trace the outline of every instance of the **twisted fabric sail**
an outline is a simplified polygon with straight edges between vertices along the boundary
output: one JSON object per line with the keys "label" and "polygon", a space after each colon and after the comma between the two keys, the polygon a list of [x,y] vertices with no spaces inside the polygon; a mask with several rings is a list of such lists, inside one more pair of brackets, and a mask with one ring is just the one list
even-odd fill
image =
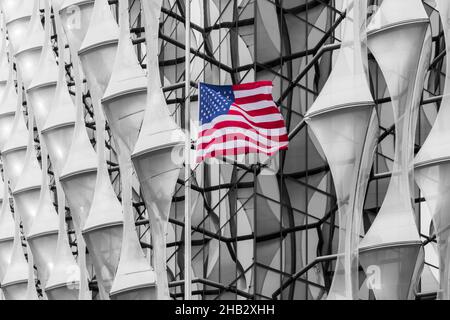
{"label": "twisted fabric sail", "polygon": [[384,201],[374,222],[360,244],[360,262],[368,275],[375,269],[380,280],[372,289],[377,299],[406,299],[412,295],[417,279],[417,275],[423,265],[423,250],[414,216],[413,203],[413,171],[414,139],[420,99],[431,50],[430,43],[429,20],[421,1],[397,0],[385,0],[372,19],[368,28],[368,45],[383,73],[392,101],[395,125],[395,158],[392,170],[392,175]]}
{"label": "twisted fabric sail", "polygon": [[450,299],[450,289],[449,266],[450,253],[448,243],[450,235],[450,216],[449,212],[450,206],[448,195],[450,191],[449,177],[450,171],[450,126],[448,121],[450,114],[447,107],[450,103],[450,57],[448,53],[450,52],[450,4],[448,1],[436,0],[437,5],[443,26],[443,30],[446,41],[446,70],[445,85],[440,109],[432,129],[428,137],[415,159],[415,179],[417,183],[424,195],[432,217],[437,238],[439,254],[440,289],[438,293],[438,298],[445,300]]}
{"label": "twisted fabric sail", "polygon": [[[60,14],[56,16],[56,23],[57,31],[61,38],[64,30],[67,40],[73,65],[73,70],[75,86],[75,125],[73,130],[69,124],[66,131],[68,140],[70,139],[70,147],[61,167],[60,181],[66,195],[68,204],[71,209],[71,213],[74,220],[74,226],[77,236],[79,252],[78,264],[81,272],[80,276],[81,280],[79,294],[81,300],[89,299],[90,295],[87,281],[86,246],[82,233],[82,228],[85,223],[91,206],[94,187],[97,173],[96,156],[88,137],[84,121],[83,92],[83,77],[78,52],[90,24],[94,1],[67,1],[54,3],[54,10]],[[70,106],[73,102],[65,89],[65,71],[60,64],[59,83],[59,91],[56,99],[63,105]],[[103,297],[105,294],[103,286],[99,283],[99,288]],[[59,41],[59,52],[63,52],[64,45]],[[58,123],[63,117],[57,118],[56,114],[53,123]],[[60,136],[56,132],[53,137],[57,140]],[[60,107],[60,112],[68,115]],[[52,119],[48,119],[49,125],[50,127]],[[69,139],[70,131],[72,134]],[[75,22],[76,28],[73,28]]]}

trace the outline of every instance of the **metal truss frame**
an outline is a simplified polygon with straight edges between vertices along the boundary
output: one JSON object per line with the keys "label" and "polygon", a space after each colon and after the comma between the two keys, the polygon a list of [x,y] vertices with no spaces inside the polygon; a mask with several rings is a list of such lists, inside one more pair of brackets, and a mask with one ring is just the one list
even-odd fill
{"label": "metal truss frame", "polygon": [[[307,106],[312,103],[310,96],[317,97],[317,86],[307,79],[329,76],[318,74],[318,66],[324,55],[330,55],[340,47],[335,38],[335,32],[347,13],[336,10],[334,0],[306,0],[300,5],[286,9],[282,0],[266,0],[276,7],[280,28],[285,28],[283,22],[286,15],[295,15],[306,27],[306,33],[315,29],[320,35],[311,47],[305,35],[306,49],[299,52],[284,52],[276,59],[268,61],[257,61],[257,16],[256,0],[216,0],[222,10],[214,23],[204,19],[205,28],[192,22],[188,29],[197,31],[202,37],[202,45],[197,48],[189,48],[193,59],[202,59],[205,68],[214,66],[229,75],[233,83],[238,83],[242,80],[241,73],[266,71],[283,80],[287,86],[282,88],[277,103],[283,111],[290,126],[289,140],[304,134],[306,140],[305,171],[285,173],[282,169],[276,174],[281,188],[286,180],[302,185],[307,192],[317,192],[327,197],[328,209],[323,218],[317,219],[306,207],[304,211],[292,207],[289,201],[268,198],[257,190],[257,179],[265,164],[246,166],[223,159],[224,163],[233,165],[239,173],[230,183],[201,187],[194,182],[191,189],[201,196],[206,210],[202,223],[192,226],[191,235],[201,235],[201,240],[192,240],[192,248],[205,247],[213,238],[227,247],[231,256],[235,255],[233,244],[252,239],[254,248],[265,241],[279,239],[281,247],[284,238],[299,232],[316,232],[318,239],[316,258],[311,261],[305,260],[303,268],[287,270],[275,269],[258,261],[255,249],[252,267],[256,279],[261,268],[280,275],[279,287],[270,295],[266,296],[253,292],[245,292],[237,288],[236,283],[242,275],[236,271],[236,278],[228,283],[202,278],[193,279],[200,289],[191,293],[200,299],[221,299],[225,293],[233,293],[236,298],[255,299],[294,299],[294,284],[303,283],[307,292],[310,286],[321,290],[320,298],[329,288],[333,274],[333,261],[337,258],[331,248],[331,241],[338,228],[335,215],[337,208],[334,190],[323,190],[309,183],[310,176],[330,171],[328,165],[309,167],[308,163],[309,133],[304,120],[291,124],[291,113],[302,120],[303,115],[292,109],[292,96],[295,88],[304,93],[304,100]],[[254,232],[248,235],[224,237],[220,229],[215,232],[209,231],[205,225],[209,215],[219,208],[221,202],[228,201],[228,196],[237,190],[253,188],[253,194],[247,201],[255,202],[255,222],[257,214],[256,198],[261,197],[278,204],[292,215],[304,215],[305,220],[303,224],[286,227],[281,223],[278,233],[258,234]],[[177,53],[175,58],[165,60],[162,53],[160,59],[160,66],[183,66],[186,47],[182,38],[176,35],[176,29],[185,26],[184,0],[173,0],[169,6],[163,6],[160,28],[161,52],[168,47],[173,47]],[[216,58],[216,51],[220,49],[221,43],[215,48],[209,38],[212,31],[219,31],[232,35],[244,28],[253,28],[254,38],[254,63],[241,65],[238,58],[237,42],[230,41],[231,66]],[[145,69],[144,32],[139,0],[130,0],[130,8],[137,14],[132,15],[131,30],[138,57]],[[177,82],[163,88],[168,104],[174,107],[175,114],[185,109],[184,71]],[[140,200],[134,203],[136,214],[136,225],[140,234],[142,247],[150,253],[152,248],[149,232],[151,226],[146,215],[144,202]],[[430,68],[436,75],[434,80],[438,83],[442,78],[442,59],[446,55],[442,31],[432,38],[435,52]],[[308,12],[318,6],[324,6],[335,18],[326,30],[319,29],[309,18]],[[172,299],[183,299],[183,270],[178,270],[170,283]],[[114,151],[110,140],[105,143],[111,151],[111,158],[108,164],[113,183],[119,189],[119,169],[114,160]],[[93,113],[88,91],[84,96],[87,126],[92,132],[96,129],[92,119]],[[322,269],[324,276],[324,285],[308,280],[308,271],[314,268]],[[390,173],[378,172],[376,163],[371,176],[371,184],[378,185],[379,181],[390,178]],[[168,258],[177,260],[177,253],[185,247],[182,239],[168,243],[166,247],[176,249]],[[379,145],[389,137],[394,137],[395,125],[386,128],[380,127]],[[288,69],[291,62],[301,58],[306,62],[299,72],[284,72],[283,67]],[[431,97],[422,99],[422,106],[432,103],[439,103],[442,97],[438,91],[430,93]],[[184,181],[179,179],[173,203],[184,202],[184,197],[178,192],[184,188]],[[169,223],[184,230],[183,213],[179,213],[176,218],[171,218]],[[382,202],[382,196],[376,207],[365,208],[365,218],[375,216]],[[239,6],[238,2],[247,6],[253,6],[254,17],[239,17],[246,7]],[[221,199],[213,206],[210,202],[210,193],[214,191],[221,191]],[[234,21],[223,21],[223,15],[231,7],[233,11]],[[424,246],[436,241],[435,237],[422,234]],[[235,208],[230,213],[230,221],[223,224],[222,228],[231,223],[241,208]],[[389,98],[375,96],[377,107],[389,102]],[[69,63],[66,67],[69,86],[74,84]],[[196,79],[192,80],[192,101],[196,101]],[[69,231],[72,246],[76,254],[76,241],[73,231]],[[436,295],[417,293],[417,299],[429,299]],[[426,133],[421,132],[416,147],[416,153]],[[117,0],[109,0],[112,9],[116,12]],[[416,204],[424,201],[417,190]],[[206,9],[212,1],[204,0],[203,4]],[[95,278],[90,285],[96,289]],[[168,20],[174,23],[170,31]],[[378,148],[377,155],[382,156],[382,151]],[[420,219],[420,205],[417,214]],[[378,83],[372,83],[374,89]],[[178,121],[184,123],[182,117]],[[428,9],[433,10],[425,3]]]}

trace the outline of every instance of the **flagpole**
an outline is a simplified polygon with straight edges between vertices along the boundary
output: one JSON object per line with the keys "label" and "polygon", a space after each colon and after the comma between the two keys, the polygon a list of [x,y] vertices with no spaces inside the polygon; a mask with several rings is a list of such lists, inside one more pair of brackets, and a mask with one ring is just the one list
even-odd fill
{"label": "flagpole", "polygon": [[185,129],[186,133],[185,152],[185,218],[184,241],[185,245],[184,264],[184,277],[185,285],[184,296],[185,300],[191,300],[191,239],[191,183],[190,160],[191,145],[190,136],[190,105],[191,101],[190,92],[191,87],[190,84],[191,79],[190,68],[190,62],[191,56],[190,52],[191,38],[191,7],[190,0],[185,0]]}

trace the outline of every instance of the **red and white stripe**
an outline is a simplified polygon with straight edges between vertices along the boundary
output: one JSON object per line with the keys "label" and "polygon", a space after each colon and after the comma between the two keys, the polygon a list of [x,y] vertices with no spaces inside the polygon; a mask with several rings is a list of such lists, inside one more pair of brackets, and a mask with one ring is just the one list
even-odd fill
{"label": "red and white stripe", "polygon": [[202,125],[197,142],[197,163],[209,158],[221,156],[231,156],[250,153],[262,153],[271,156],[280,150],[286,150],[288,147],[288,137],[284,120],[278,108],[273,100],[272,94],[273,84],[269,81],[262,81],[260,82],[237,85],[233,86],[235,101],[230,108],[228,114],[219,116],[209,123]]}

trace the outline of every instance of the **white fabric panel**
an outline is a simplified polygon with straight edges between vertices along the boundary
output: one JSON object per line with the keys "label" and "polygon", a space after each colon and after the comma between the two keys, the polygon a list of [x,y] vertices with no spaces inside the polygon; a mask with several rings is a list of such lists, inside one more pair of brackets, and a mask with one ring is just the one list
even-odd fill
{"label": "white fabric panel", "polygon": [[[66,227],[65,216],[65,207],[64,194],[61,185],[56,177],[56,184],[58,195],[59,230],[54,265],[50,274],[45,290],[49,300],[76,300],[81,297],[80,292],[82,288],[80,282],[80,274],[81,274],[79,265],[77,265],[69,245]],[[78,250],[85,249],[85,247],[78,237]],[[85,265],[81,265],[81,268],[85,268]]]}
{"label": "white fabric panel", "polygon": [[[76,86],[76,96],[75,100],[76,114],[76,122],[72,141],[68,155],[60,175],[62,185],[67,196],[67,198],[76,227],[80,231],[85,223],[90,209],[97,172],[97,157],[88,137],[84,121],[84,112],[82,98],[82,79],[80,73],[80,67],[78,59],[74,58],[74,75]],[[74,45],[70,42],[73,38],[67,33],[72,56],[73,57],[78,57],[77,51],[73,50]]]}
{"label": "white fabric panel", "polygon": [[171,117],[161,87],[158,57],[158,42],[159,22],[162,0],[150,0],[142,3],[145,14],[147,50],[148,94],[145,114],[140,134],[133,153],[132,158],[141,187],[152,227],[152,236],[154,248],[154,265],[157,276],[157,291],[158,299],[167,299],[169,295],[166,267],[166,232],[172,198],[182,164],[179,157],[175,157],[184,146],[185,138],[183,133]]}
{"label": "white fabric panel", "polygon": [[24,120],[22,108],[22,91],[20,91],[16,104],[16,111],[13,126],[10,134],[2,150],[2,160],[7,177],[8,181],[9,179],[11,189],[14,190],[18,179],[24,167],[26,150],[27,150],[27,135],[28,131]]}
{"label": "white fabric panel", "polygon": [[[2,204],[0,214],[0,282],[1,284],[6,272],[8,267],[11,260],[13,246],[14,236],[14,227],[15,229],[14,220],[11,212],[10,205],[9,193],[7,187],[3,187]],[[4,183],[2,179],[0,179],[0,183],[3,184]]]}
{"label": "white fabric panel", "polygon": [[[42,166],[41,175],[40,192],[36,214],[27,233],[27,237],[37,270],[38,278],[44,288],[46,284],[50,273],[53,267],[56,250],[58,229],[58,220],[54,206],[51,197],[49,187],[49,182],[47,170],[48,166],[48,155],[46,145],[42,142],[41,149]],[[51,103],[55,92],[56,83],[54,79],[57,75],[56,64],[51,50],[50,43],[51,24],[50,23],[50,10],[48,2],[45,2],[45,35],[44,44],[36,74],[31,81],[34,87],[33,94],[34,99],[30,98],[28,101],[29,105],[28,111],[30,123],[30,127],[34,127],[34,122],[31,120],[35,120],[40,140],[43,142],[40,129],[45,122],[49,112]],[[51,72],[53,75],[41,77]],[[43,105],[38,103],[44,101]],[[44,86],[49,83],[51,86]],[[28,174],[25,170],[23,174]]]}
{"label": "white fabric panel", "polygon": [[[425,39],[426,24],[413,24],[407,27],[402,26],[395,29],[391,29],[386,33],[378,33],[369,38],[369,46],[376,57],[388,84],[391,96],[394,97],[393,105],[396,122],[396,152],[395,157],[396,161],[393,168],[393,176],[385,200],[376,220],[361,244],[361,248],[376,246],[387,243],[394,243],[400,241],[418,241],[418,234],[413,215],[414,214],[411,204],[412,193],[410,176],[413,153],[413,147],[415,120],[414,114],[417,110],[418,104],[419,90],[415,91],[415,87],[421,85],[420,74],[424,72],[425,67],[417,68],[422,47],[417,45]],[[427,64],[426,52],[422,63],[423,66]],[[393,41],[395,37],[395,44],[399,48],[394,47]],[[424,49],[430,49],[425,44]],[[399,52],[405,52],[406,56]],[[417,69],[419,71],[416,79]],[[387,222],[382,222],[385,218]],[[399,55],[403,58],[398,59]]]}
{"label": "white fabric panel", "polygon": [[[33,288],[34,290],[34,296],[37,297],[34,287],[29,286],[29,278],[33,279],[32,274],[30,274],[30,269],[24,255],[24,250],[22,247],[22,242],[18,216],[17,218],[16,216],[14,226],[14,242],[12,252],[11,260],[2,282],[2,289],[5,296],[6,300],[27,300],[33,296]],[[32,263],[32,255],[28,251],[30,263]]]}
{"label": "white fabric panel", "polygon": [[[15,87],[15,78],[14,73],[13,64],[8,62],[7,66],[3,65],[1,67],[6,69],[2,72],[6,72],[8,69],[8,75],[6,87],[3,90],[0,101],[0,150],[3,150],[3,147],[10,135],[13,128],[14,124],[15,115],[18,98],[17,93]],[[6,46],[5,42],[1,53],[5,58],[10,52],[10,46]],[[3,24],[1,28],[6,28]]]}
{"label": "white fabric panel", "polygon": [[114,64],[110,80],[103,96],[102,102],[107,119],[112,131],[113,136],[119,147],[119,152],[125,152],[130,156],[136,143],[143,120],[146,100],[147,83],[145,73],[138,61],[131,39],[129,28],[129,15],[127,10],[126,16],[119,20],[120,28],[120,37]]}
{"label": "white fabric panel", "polygon": [[4,98],[4,94],[8,91],[6,90],[8,83],[10,69],[10,65],[8,59],[8,49],[9,45],[6,40],[6,28],[4,24],[4,17],[2,14],[0,17],[0,28],[1,26],[0,35],[0,91],[0,102]]}
{"label": "white fabric panel", "polygon": [[[55,17],[55,24],[58,40],[59,62],[56,90],[50,109],[50,113],[46,120],[42,130],[42,139],[49,149],[49,154],[55,174],[55,181],[57,192],[58,212],[59,216],[57,245],[53,268],[45,288],[48,299],[55,300],[83,300],[90,299],[90,295],[87,282],[86,260],[85,256],[86,246],[79,226],[75,228],[78,250],[78,264],[76,263],[69,244],[66,228],[66,214],[65,210],[66,204],[64,191],[59,180],[71,146],[76,116],[74,106],[68,92],[65,80],[65,44],[63,40],[63,30],[58,8],[60,4],[58,1],[52,1]],[[76,79],[76,91],[79,92],[80,84]],[[77,207],[71,207],[73,213]],[[84,126],[79,127],[85,131]]]}
{"label": "white fabric panel", "polygon": [[124,217],[124,224],[122,246],[119,264],[110,295],[114,299],[132,299],[137,300],[156,299],[157,295],[156,282],[156,275],[145,256],[136,233],[134,219],[132,203],[132,170],[131,153],[138,136],[143,118],[146,99],[147,83],[145,74],[139,64],[131,42],[128,7],[128,0],[119,0],[119,15],[120,33],[118,49],[111,77],[103,99],[103,104],[106,116],[112,129],[113,138],[117,141],[119,157],[119,165],[121,170],[122,196],[122,205]]}
{"label": "white fabric panel", "polygon": [[[28,289],[29,279],[33,279],[29,273],[29,267],[25,259],[24,254],[19,226],[20,213],[16,205],[15,208],[16,213],[14,223],[11,219],[8,196],[5,194],[2,210],[2,219],[5,224],[1,227],[9,229],[2,229],[2,238],[6,241],[2,241],[2,247],[5,251],[2,254],[2,262],[4,263],[2,273],[2,280],[3,292],[7,300],[23,300],[29,298],[33,298],[32,291]],[[5,181],[9,181],[11,190],[13,190],[17,183],[24,167],[27,144],[28,132],[23,118],[22,107],[22,97],[23,93],[21,89],[22,83],[20,76],[17,79],[20,95],[15,95],[13,70],[11,66],[10,71],[10,82],[8,98],[8,105],[3,106],[7,114],[11,112],[14,104],[16,110],[13,123],[11,127],[6,129],[7,136],[5,138],[6,144],[2,146],[2,156]],[[16,40],[23,36],[22,31],[26,29],[30,18],[22,19],[13,24],[13,28],[9,30],[10,43]],[[15,10],[10,7],[6,8],[7,4],[2,2],[4,13],[6,9],[11,10],[10,14]],[[14,236],[13,245],[10,244],[12,233]],[[22,30],[17,34],[12,29]],[[32,256],[30,252],[29,259],[32,264]],[[34,297],[37,297],[36,292]]]}
{"label": "white fabric panel", "polygon": [[359,290],[358,271],[358,248],[363,203],[373,156],[375,144],[377,118],[374,108],[374,103],[368,86],[367,61],[367,55],[365,44],[366,1],[349,1],[346,5],[352,6],[348,13],[342,27],[342,42],[338,57],[330,77],[312,106],[304,117],[317,138],[330,166],[335,186],[339,211],[339,244],[338,251],[340,255],[337,259],[333,281],[327,299],[357,299]]}
{"label": "white fabric panel", "polygon": [[[376,59],[386,81],[392,101],[396,126],[395,143],[395,158],[390,182],[385,199],[375,220],[360,245],[360,261],[368,277],[375,271],[378,277],[375,285],[372,289],[377,299],[410,299],[423,264],[423,252],[412,205],[414,195],[412,170],[415,132],[419,104],[426,72],[429,64],[431,49],[431,34],[428,29],[428,19],[423,16],[424,12],[421,1],[398,1],[385,0],[376,15],[389,18],[377,30],[369,35],[368,45]],[[407,9],[393,13],[390,8],[397,5],[407,5]]]}
{"label": "white fabric panel", "polygon": [[[449,141],[450,135],[450,126],[448,120],[450,115],[448,106],[450,102],[450,58],[447,54],[446,59],[446,72],[445,83],[441,107],[430,133],[415,159],[416,173],[416,181],[422,191],[433,220],[439,251],[439,256],[440,290],[437,298],[446,300],[450,297],[449,273],[449,265],[450,251],[448,247],[450,222],[450,216],[448,212],[450,205],[448,194],[450,190],[449,178],[450,172],[450,145]],[[445,50],[449,53],[450,45],[450,35],[449,31],[450,27],[450,5],[448,1],[436,0],[443,27],[443,30],[446,41],[446,46]]]}
{"label": "white fabric panel", "polygon": [[366,18],[361,13],[367,11],[367,1],[353,3],[353,0],[348,0],[349,4],[353,4],[353,8],[347,13],[347,17],[342,24],[342,32],[343,36],[337,60],[329,78],[317,99],[308,111],[307,115],[310,116],[318,113],[322,113],[328,110],[342,107],[373,104],[373,99],[370,92],[368,84],[368,74],[366,73],[367,59],[367,53],[365,47],[365,34],[364,30]]}
{"label": "white fabric panel", "polygon": [[369,24],[368,29],[368,33],[375,31],[385,28],[390,27],[401,24],[408,21],[421,20],[428,20],[428,15],[427,15],[424,7],[421,2],[413,0],[384,0],[378,10],[372,18]]}
{"label": "white fabric panel", "polygon": [[94,0],[89,1],[83,0],[64,0],[59,10],[60,16],[65,33],[67,37],[73,59],[78,61],[78,52],[86,35],[90,22],[94,4]]}

